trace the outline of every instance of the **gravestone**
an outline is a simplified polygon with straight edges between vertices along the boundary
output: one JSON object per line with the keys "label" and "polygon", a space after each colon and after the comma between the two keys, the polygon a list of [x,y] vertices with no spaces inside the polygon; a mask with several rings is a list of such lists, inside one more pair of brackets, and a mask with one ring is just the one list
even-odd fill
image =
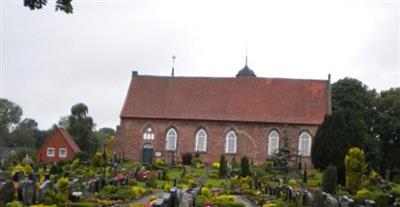
{"label": "gravestone", "polygon": [[326,196],[325,203],[327,207],[339,207],[339,203],[337,199],[330,194],[326,194]]}
{"label": "gravestone", "polygon": [[324,205],[324,196],[321,190],[318,189],[313,192],[313,202],[312,202],[314,207],[323,207]]}
{"label": "gravestone", "polygon": [[30,205],[34,203],[35,189],[35,184],[33,181],[29,180],[30,181],[21,181],[19,185],[18,192],[18,196],[19,200],[26,204],[26,205]]}
{"label": "gravestone", "polygon": [[43,184],[39,186],[38,195],[38,202],[42,202],[43,201],[45,197],[48,192],[49,191],[53,190],[53,185],[51,181],[52,180],[45,180]]}
{"label": "gravestone", "polygon": [[367,200],[369,199],[365,200],[364,199],[364,203],[366,207],[375,207],[376,205],[375,201],[371,200]]}
{"label": "gravestone", "polygon": [[306,190],[303,193],[303,205],[306,206],[311,206],[313,202],[313,195],[309,192]]}
{"label": "gravestone", "polygon": [[287,189],[286,187],[286,193],[285,191],[286,197],[286,201],[290,203],[294,200],[293,197],[293,191],[292,187],[288,187]]}
{"label": "gravestone", "polygon": [[97,188],[96,179],[91,179],[93,180],[89,180],[88,185],[88,192],[93,193],[97,192],[96,189]]}
{"label": "gravestone", "polygon": [[80,188],[80,183],[79,179],[76,178],[74,179],[69,183],[68,188],[70,193],[82,190]]}
{"label": "gravestone", "polygon": [[345,195],[340,197],[339,198],[339,202],[341,207],[353,207],[354,204],[354,200],[349,197]]}
{"label": "gravestone", "polygon": [[164,202],[166,207],[172,207],[172,203],[171,200],[172,198],[170,193],[164,193],[162,197],[162,198]]}
{"label": "gravestone", "polygon": [[181,190],[181,195],[179,201],[179,207],[192,207],[193,205],[193,199],[191,193],[186,192],[182,191]]}
{"label": "gravestone", "polygon": [[12,201],[14,196],[14,186],[12,181],[5,181],[0,183],[0,204],[1,202],[1,201],[5,203]]}

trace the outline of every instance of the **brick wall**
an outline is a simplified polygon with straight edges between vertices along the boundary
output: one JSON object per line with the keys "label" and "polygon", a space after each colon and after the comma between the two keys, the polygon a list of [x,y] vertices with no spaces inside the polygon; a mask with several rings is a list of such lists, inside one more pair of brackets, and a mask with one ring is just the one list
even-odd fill
{"label": "brick wall", "polygon": [[[188,152],[195,153],[195,136],[198,130],[202,128],[207,132],[207,151],[204,153],[200,153],[202,160],[206,162],[218,162],[221,154],[225,153],[225,141],[226,135],[230,130],[234,130],[237,136],[237,153],[233,155],[227,155],[229,160],[235,155],[238,162],[242,156],[246,156],[257,164],[262,164],[267,156],[268,150],[268,137],[271,130],[276,129],[280,135],[281,145],[285,125],[281,124],[252,123],[240,122],[225,122],[203,121],[171,120],[141,119],[123,119],[117,129],[117,133],[113,145],[113,151],[117,153],[124,154],[125,158],[140,161],[142,160],[142,146],[147,143],[152,144],[155,152],[160,151],[163,159],[170,161],[174,153],[165,150],[166,133],[171,127],[175,128],[178,134],[177,147],[175,154],[177,161],[181,161],[181,154]],[[287,125],[286,128],[293,152],[298,149],[298,145],[299,135],[306,130],[313,138],[318,128],[316,125]],[[153,127],[155,134],[155,140],[143,140],[143,133],[148,126]],[[308,166],[311,166],[310,157],[304,157],[303,162],[308,162]]]}

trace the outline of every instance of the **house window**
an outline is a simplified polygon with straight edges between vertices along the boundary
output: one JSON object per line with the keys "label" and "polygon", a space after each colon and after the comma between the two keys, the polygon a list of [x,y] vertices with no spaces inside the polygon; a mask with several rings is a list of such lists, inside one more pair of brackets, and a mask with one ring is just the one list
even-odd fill
{"label": "house window", "polygon": [[311,146],[311,137],[309,133],[305,132],[304,132],[300,134],[299,139],[299,153],[304,156],[310,156]]}
{"label": "house window", "polygon": [[65,148],[60,148],[59,151],[59,157],[63,158],[67,157],[67,149]]}
{"label": "house window", "polygon": [[277,131],[276,130],[272,130],[274,131],[271,131],[269,135],[268,150],[268,155],[274,155],[272,154],[277,153],[277,151],[279,148],[279,135]]}
{"label": "house window", "polygon": [[207,132],[206,134],[205,130],[201,129],[197,132],[196,137],[195,151],[201,152],[205,152],[206,151],[207,141]]}
{"label": "house window", "polygon": [[47,148],[47,156],[50,157],[54,157],[55,155],[55,148]]}
{"label": "house window", "polygon": [[148,127],[143,134],[143,139],[146,140],[154,140],[154,135],[155,137],[153,129],[150,127]]}
{"label": "house window", "polygon": [[177,134],[176,130],[172,128],[168,130],[166,137],[166,150],[176,150]]}
{"label": "house window", "polygon": [[225,152],[228,153],[236,153],[237,149],[237,137],[234,131],[231,130],[226,136],[226,147]]}

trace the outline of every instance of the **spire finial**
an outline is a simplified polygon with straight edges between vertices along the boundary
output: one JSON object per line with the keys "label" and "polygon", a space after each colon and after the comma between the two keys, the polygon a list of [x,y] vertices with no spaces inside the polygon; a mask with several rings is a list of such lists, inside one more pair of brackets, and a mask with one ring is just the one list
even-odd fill
{"label": "spire finial", "polygon": [[174,77],[174,67],[176,56],[174,55],[172,55],[172,72],[171,76]]}
{"label": "spire finial", "polygon": [[246,46],[245,55],[245,64],[247,67],[248,61],[247,48]]}

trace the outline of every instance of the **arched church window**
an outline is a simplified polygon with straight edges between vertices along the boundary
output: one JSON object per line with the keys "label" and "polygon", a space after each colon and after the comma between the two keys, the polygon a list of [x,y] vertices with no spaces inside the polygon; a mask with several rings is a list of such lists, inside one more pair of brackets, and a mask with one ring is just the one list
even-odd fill
{"label": "arched church window", "polygon": [[237,137],[234,131],[232,129],[226,136],[226,141],[225,152],[228,153],[236,153],[237,149]]}
{"label": "arched church window", "polygon": [[155,135],[154,132],[154,131],[151,127],[147,127],[144,132],[143,135],[143,139],[146,140],[154,140]]}
{"label": "arched church window", "polygon": [[166,135],[166,150],[176,150],[177,137],[177,133],[175,129],[171,128],[172,129],[169,129]]}
{"label": "arched church window", "polygon": [[207,143],[207,134],[205,130],[204,129],[200,129],[196,134],[196,140],[195,147],[195,151],[201,152],[205,152],[206,151]]}
{"label": "arched church window", "polygon": [[272,130],[274,131],[271,131],[269,135],[268,148],[268,155],[274,155],[272,154],[277,153],[277,151],[279,148],[279,135],[277,131],[276,130]]}
{"label": "arched church window", "polygon": [[304,156],[310,156],[311,148],[311,136],[310,134],[306,132],[302,132],[299,137],[299,149],[298,149],[300,154]]}

